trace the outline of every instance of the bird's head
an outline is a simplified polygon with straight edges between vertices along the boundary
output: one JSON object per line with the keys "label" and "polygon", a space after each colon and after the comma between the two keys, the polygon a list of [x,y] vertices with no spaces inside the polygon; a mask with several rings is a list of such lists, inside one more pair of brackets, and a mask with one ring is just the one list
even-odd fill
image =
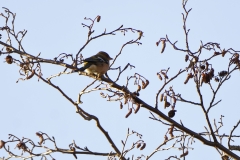
{"label": "bird's head", "polygon": [[101,57],[102,57],[107,60],[112,60],[112,58],[105,52],[101,51],[96,54],[99,55]]}

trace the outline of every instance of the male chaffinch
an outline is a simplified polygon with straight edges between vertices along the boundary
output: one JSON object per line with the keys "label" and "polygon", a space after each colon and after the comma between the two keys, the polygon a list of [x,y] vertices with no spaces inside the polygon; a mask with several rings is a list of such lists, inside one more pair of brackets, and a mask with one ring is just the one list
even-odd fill
{"label": "male chaffinch", "polygon": [[84,71],[91,75],[93,74],[97,76],[97,77],[101,77],[104,74],[109,70],[109,61],[113,59],[105,52],[101,51],[97,53],[97,54],[83,60],[83,67],[80,68],[79,71]]}

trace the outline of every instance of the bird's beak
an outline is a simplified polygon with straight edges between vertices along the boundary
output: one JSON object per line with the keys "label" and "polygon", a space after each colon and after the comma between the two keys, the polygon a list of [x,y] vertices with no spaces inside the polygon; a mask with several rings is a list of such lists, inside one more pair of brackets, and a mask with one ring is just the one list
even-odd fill
{"label": "bird's beak", "polygon": [[109,57],[109,60],[112,60],[114,58]]}

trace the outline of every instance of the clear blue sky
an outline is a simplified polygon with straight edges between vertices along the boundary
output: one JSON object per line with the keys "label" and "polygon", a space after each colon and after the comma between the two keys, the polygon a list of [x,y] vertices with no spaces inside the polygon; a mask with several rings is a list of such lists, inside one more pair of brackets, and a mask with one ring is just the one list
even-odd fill
{"label": "clear blue sky", "polygon": [[[86,40],[87,34],[87,29],[82,27],[80,23],[88,23],[83,17],[93,18],[101,14],[102,20],[95,27],[95,34],[102,33],[105,28],[110,31],[122,25],[144,31],[144,36],[141,40],[142,46],[133,45],[127,46],[113,67],[124,66],[129,62],[137,68],[124,73],[118,84],[124,85],[128,76],[139,73],[150,80],[150,84],[148,88],[142,91],[140,97],[151,105],[155,105],[155,95],[163,83],[157,78],[156,73],[163,69],[170,67],[169,76],[173,76],[180,68],[184,69],[188,65],[184,61],[184,53],[177,52],[168,45],[164,53],[160,55],[160,47],[156,47],[155,42],[167,34],[173,42],[177,40],[179,48],[185,48],[182,26],[182,1],[156,1],[112,1],[108,0],[102,1],[85,0],[79,1],[62,1],[52,0],[32,1],[28,0],[16,1],[2,0],[0,7],[6,7],[18,15],[14,26],[18,30],[26,29],[28,32],[23,42],[26,52],[36,56],[40,51],[42,57],[52,59],[61,53],[76,54]],[[22,81],[15,83],[20,77],[17,66],[4,63],[4,56],[1,56],[0,71],[1,102],[0,106],[1,119],[0,123],[1,129],[0,139],[6,140],[9,134],[13,134],[19,137],[27,137],[39,141],[34,132],[41,131],[55,137],[60,148],[67,148],[73,139],[81,147],[87,146],[91,151],[110,152],[112,149],[103,135],[95,126],[95,121],[85,121],[76,113],[74,108],[59,92],[42,82],[38,82],[36,77],[28,81]],[[190,46],[191,50],[197,50],[200,44],[200,39],[204,42],[219,42],[223,48],[233,48],[240,51],[239,40],[240,33],[239,12],[240,1],[236,0],[228,1],[209,1],[205,0],[199,1],[190,0],[187,6],[193,9],[190,13],[187,25],[190,30]],[[120,111],[118,102],[108,102],[100,97],[99,92],[82,96],[84,103],[80,106],[91,114],[98,116],[103,126],[109,133],[119,148],[121,148],[121,140],[125,139],[128,126],[131,129],[143,134],[143,139],[147,144],[147,148],[141,152],[137,149],[130,153],[136,156],[143,154],[147,156],[162,142],[167,128],[161,124],[149,119],[150,113],[144,109],[140,109],[139,113],[126,119],[127,105]],[[239,79],[240,73],[236,72],[229,81],[222,88],[215,100],[223,99],[221,103],[210,111],[210,119],[213,124],[214,117],[219,122],[220,115],[224,114],[224,128],[219,132],[228,134],[239,119],[238,105]],[[113,57],[118,53],[123,43],[138,36],[128,32],[126,37],[119,34],[98,39],[86,47],[82,54],[86,57],[90,56],[101,50],[107,52]],[[177,113],[174,119],[197,132],[204,132],[206,124],[201,108],[181,103],[176,105]],[[72,75],[64,75],[53,80],[53,82],[63,89],[72,99],[77,100],[78,94],[92,79],[74,74]],[[217,151],[212,148],[204,146],[197,140],[186,159],[220,159]],[[180,93],[189,100],[199,100],[193,83],[183,85],[186,75],[185,74],[172,84],[176,92]],[[43,77],[46,78],[63,70],[63,68],[49,65],[42,65]],[[151,159],[165,159],[172,155],[178,155],[182,153],[176,149],[156,153]],[[220,57],[213,62],[216,73],[227,68],[226,60]],[[210,99],[211,90],[207,85],[203,86],[206,105]],[[74,159],[72,155],[52,154],[57,160]],[[106,159],[106,157],[99,157],[78,155],[79,159]],[[129,147],[136,139],[133,135],[129,141]],[[116,77],[115,71],[109,71],[110,77]],[[0,18],[0,26],[4,25],[4,19]],[[132,84],[130,88],[133,92],[137,88]],[[167,114],[168,110],[164,110],[162,106],[161,111]],[[240,129],[236,129],[235,134],[239,133]],[[0,157],[4,154],[0,149]],[[168,147],[173,143],[170,143],[164,147]],[[211,51],[204,54],[213,54]],[[239,140],[234,144],[239,145]],[[4,34],[2,40],[6,38]]]}

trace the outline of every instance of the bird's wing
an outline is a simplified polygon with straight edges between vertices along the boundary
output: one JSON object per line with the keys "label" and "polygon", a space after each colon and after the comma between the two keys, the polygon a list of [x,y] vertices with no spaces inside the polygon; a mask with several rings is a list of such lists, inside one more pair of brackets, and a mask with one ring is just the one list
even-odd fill
{"label": "bird's wing", "polygon": [[83,71],[88,68],[93,64],[89,63],[86,63],[84,66],[79,69],[79,71]]}
{"label": "bird's wing", "polygon": [[87,58],[84,60],[82,61],[87,62],[94,62],[92,63],[97,62],[102,62],[107,63],[104,59],[99,56],[93,58],[92,57],[88,58]]}

